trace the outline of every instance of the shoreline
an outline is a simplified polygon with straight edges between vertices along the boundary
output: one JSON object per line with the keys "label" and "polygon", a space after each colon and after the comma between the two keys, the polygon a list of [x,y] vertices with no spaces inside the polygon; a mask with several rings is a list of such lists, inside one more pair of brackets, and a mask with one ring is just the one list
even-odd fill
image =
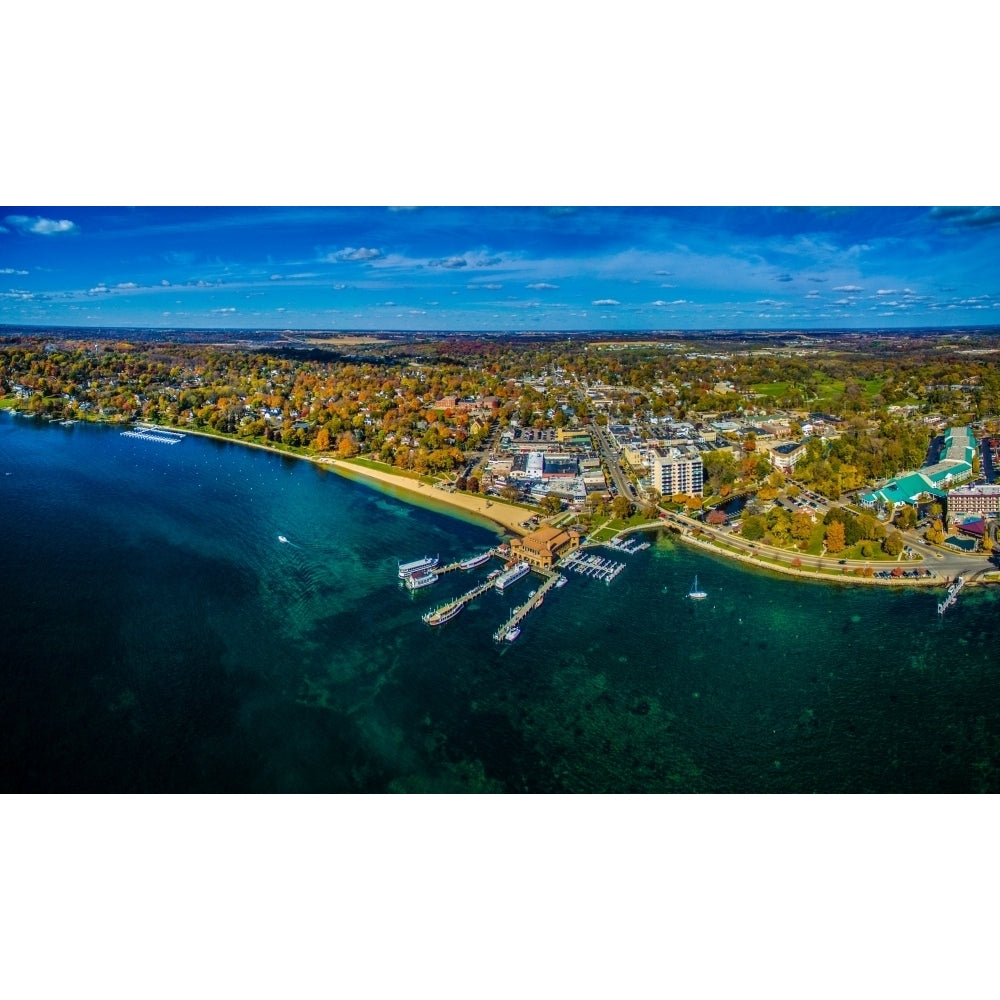
{"label": "shoreline", "polygon": [[155,425],[182,434],[191,434],[217,441],[251,447],[273,454],[309,462],[322,468],[329,469],[348,479],[358,479],[388,486],[407,495],[401,498],[406,502],[426,500],[440,503],[445,507],[475,515],[509,533],[523,535],[527,532],[519,524],[531,514],[522,508],[509,505],[495,499],[439,490],[409,477],[354,464],[350,461],[326,455],[286,451],[253,441],[189,428]]}
{"label": "shoreline", "polygon": [[[358,480],[371,485],[391,488],[390,495],[403,494],[396,499],[423,506],[422,501],[430,501],[426,506],[432,510],[435,502],[440,503],[446,513],[454,516],[459,512],[484,520],[507,533],[523,536],[528,532],[519,524],[530,514],[523,508],[509,505],[499,500],[467,494],[442,491],[406,476],[354,464],[350,461],[326,455],[287,451],[257,442],[195,429],[149,423],[165,430],[195,435],[216,441],[246,446],[292,459],[302,460],[333,471],[347,479]],[[858,576],[853,573],[835,574],[760,559],[747,553],[728,551],[701,539],[693,537],[686,531],[674,532],[681,540],[722,558],[753,569],[768,570],[788,576],[825,583],[890,587],[941,587],[945,582],[938,573],[930,579],[880,579]],[[998,582],[991,579],[977,579],[983,571],[990,573],[988,563],[967,578],[967,583],[983,585]],[[113,424],[109,421],[83,421],[98,424]],[[663,522],[657,522],[657,528],[667,528]],[[644,527],[632,530],[650,530]]]}

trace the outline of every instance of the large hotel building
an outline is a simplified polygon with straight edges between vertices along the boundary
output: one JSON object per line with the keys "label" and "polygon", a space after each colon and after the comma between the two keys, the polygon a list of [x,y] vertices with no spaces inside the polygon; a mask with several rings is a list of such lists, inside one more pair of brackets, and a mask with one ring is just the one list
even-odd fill
{"label": "large hotel building", "polygon": [[703,465],[700,453],[694,445],[680,445],[682,446],[654,447],[647,450],[647,459],[652,487],[666,497],[678,493],[690,495],[701,495],[703,487]]}
{"label": "large hotel building", "polygon": [[981,484],[961,487],[947,492],[947,512],[950,519],[957,516],[974,515],[997,518],[1000,514],[1000,484]]}

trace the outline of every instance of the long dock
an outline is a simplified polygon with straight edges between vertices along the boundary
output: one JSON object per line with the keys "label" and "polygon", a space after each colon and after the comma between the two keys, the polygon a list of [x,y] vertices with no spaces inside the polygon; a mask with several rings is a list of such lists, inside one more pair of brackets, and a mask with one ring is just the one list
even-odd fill
{"label": "long dock", "polygon": [[503,641],[509,631],[520,624],[532,610],[540,604],[546,592],[556,585],[559,579],[559,573],[551,573],[533,595],[523,604],[516,609],[506,623],[500,626],[493,634],[494,641],[499,642]]}
{"label": "long dock", "polygon": [[423,615],[422,620],[429,624],[431,619],[437,617],[444,617],[453,612],[455,608],[462,608],[488,590],[492,588],[494,580],[488,579],[457,598],[439,606]]}

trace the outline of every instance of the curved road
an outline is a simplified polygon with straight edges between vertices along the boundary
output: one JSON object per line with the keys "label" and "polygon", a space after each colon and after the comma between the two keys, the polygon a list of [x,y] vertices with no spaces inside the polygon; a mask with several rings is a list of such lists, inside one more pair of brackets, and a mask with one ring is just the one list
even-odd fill
{"label": "curved road", "polygon": [[996,568],[996,563],[982,555],[969,555],[953,551],[946,546],[924,545],[913,531],[903,534],[910,549],[924,558],[898,561],[853,559],[841,560],[832,556],[803,555],[757,542],[750,542],[725,530],[714,528],[689,517],[659,508],[665,520],[687,531],[697,528],[705,534],[715,537],[736,549],[747,553],[760,552],[776,560],[789,564],[798,556],[803,569],[834,568],[843,565],[850,569],[868,566],[888,568],[897,564],[907,569],[928,569],[939,579],[950,579],[962,574],[969,579],[983,572]]}

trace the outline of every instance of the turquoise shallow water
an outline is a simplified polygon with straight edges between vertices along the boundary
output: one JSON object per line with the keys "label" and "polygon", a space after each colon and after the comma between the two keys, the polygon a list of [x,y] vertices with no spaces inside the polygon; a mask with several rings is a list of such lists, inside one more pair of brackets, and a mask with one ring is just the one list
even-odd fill
{"label": "turquoise shallow water", "polygon": [[[111,428],[51,425],[0,413],[0,516],[5,574],[0,602],[0,787],[6,791],[552,791],[813,792],[994,791],[1000,786],[1000,684],[996,589],[967,588],[942,622],[934,611],[938,594],[806,583],[744,570],[659,536],[650,550],[621,558],[628,567],[610,586],[575,575],[528,618],[518,642],[495,647],[490,633],[534,585],[525,578],[507,597],[487,593],[447,626],[431,630],[419,620],[422,611],[471,586],[488,567],[411,594],[398,586],[395,561],[439,552],[444,562],[482,550],[499,538],[489,527],[410,504],[307,463],[228,443],[192,437],[173,447],[125,438]],[[710,598],[698,604],[683,599],[695,572]]]}

